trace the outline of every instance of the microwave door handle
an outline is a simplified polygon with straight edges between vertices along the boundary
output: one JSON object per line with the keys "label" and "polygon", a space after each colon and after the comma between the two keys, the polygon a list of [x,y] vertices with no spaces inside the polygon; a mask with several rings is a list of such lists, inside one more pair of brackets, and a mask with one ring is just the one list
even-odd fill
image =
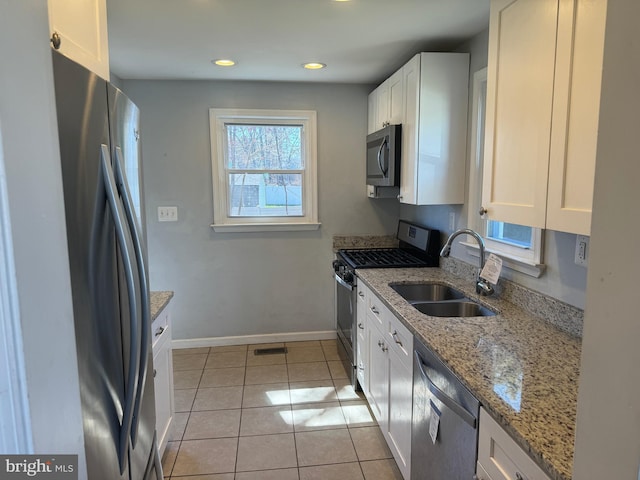
{"label": "microwave door handle", "polygon": [[389,168],[385,169],[382,162],[382,153],[386,143],[387,143],[387,138],[385,137],[379,148],[377,156],[378,164],[379,168],[383,175],[384,176],[386,177],[388,170],[388,169]]}

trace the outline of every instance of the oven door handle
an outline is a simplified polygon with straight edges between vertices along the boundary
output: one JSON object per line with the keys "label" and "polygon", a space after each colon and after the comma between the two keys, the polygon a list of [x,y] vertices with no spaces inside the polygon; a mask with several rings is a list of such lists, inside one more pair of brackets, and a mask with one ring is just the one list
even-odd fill
{"label": "oven door handle", "polygon": [[341,285],[351,291],[353,290],[354,286],[344,281],[339,275],[335,274],[334,273],[335,279],[340,285]]}

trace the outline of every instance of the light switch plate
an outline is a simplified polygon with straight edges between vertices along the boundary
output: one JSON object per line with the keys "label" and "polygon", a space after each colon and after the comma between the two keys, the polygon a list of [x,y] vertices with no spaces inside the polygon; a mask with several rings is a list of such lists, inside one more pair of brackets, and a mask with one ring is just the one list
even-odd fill
{"label": "light switch plate", "polygon": [[575,256],[574,260],[575,264],[584,266],[588,266],[589,242],[589,237],[582,235],[576,235],[576,241]]}
{"label": "light switch plate", "polygon": [[178,220],[178,206],[160,206],[157,208],[158,218],[158,222],[174,222]]}

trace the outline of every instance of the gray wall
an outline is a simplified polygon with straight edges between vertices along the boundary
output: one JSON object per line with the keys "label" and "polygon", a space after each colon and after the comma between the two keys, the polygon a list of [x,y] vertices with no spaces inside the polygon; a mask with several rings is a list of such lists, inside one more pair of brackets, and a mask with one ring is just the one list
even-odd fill
{"label": "gray wall", "polygon": [[[365,85],[335,85],[252,82],[148,81],[124,80],[124,90],[141,108],[144,186],[146,200],[151,288],[176,291],[173,303],[174,338],[182,339],[334,330],[334,285],[331,266],[333,234],[394,234],[400,207],[396,200],[370,200],[365,196],[364,143],[367,118],[367,95],[374,87]],[[215,233],[209,226],[213,220],[211,166],[208,111],[210,107],[228,108],[303,109],[317,110],[318,118],[318,188],[320,230],[311,232],[253,233]],[[156,209],[160,205],[178,205],[179,222],[158,223]]]}
{"label": "gray wall", "polygon": [[86,478],[86,469],[69,273],[64,209],[53,90],[53,78],[48,33],[48,15],[46,2],[38,0],[11,0],[2,3],[0,19],[0,57],[3,67],[0,71],[0,127],[2,131],[2,154],[7,191],[10,222],[0,228],[9,228],[13,246],[13,256],[23,350],[17,362],[24,361],[29,412],[28,425],[32,448],[22,452],[79,454],[79,478]]}
{"label": "gray wall", "polygon": [[618,0],[608,2],[597,157],[590,259],[578,403],[574,480],[609,479],[637,479],[640,456],[640,386],[638,368],[640,364],[640,325],[637,308],[637,288],[640,257],[627,242],[611,243],[612,232],[623,233],[626,238],[637,239],[640,235],[637,207],[640,203],[638,148],[638,129],[640,125],[640,95],[637,90],[640,73],[640,44],[637,39],[637,20],[640,16],[640,3],[635,0]]}
{"label": "gray wall", "polygon": [[[543,263],[547,266],[540,279],[508,269],[503,270],[502,277],[506,278],[580,308],[584,309],[587,269],[573,263],[576,235],[546,230],[544,238],[545,245]],[[467,205],[417,206],[401,205],[401,216],[438,229],[447,234],[451,233],[449,226],[449,213],[455,213],[456,228],[465,228],[467,224]],[[470,94],[469,105],[471,106],[472,96],[471,87],[473,83],[473,73],[487,66],[488,50],[488,29],[457,48],[456,51],[470,53]],[[451,255],[474,265],[478,262],[477,258],[469,256],[464,249],[455,244]],[[470,163],[467,159],[467,180],[468,180]],[[469,130],[468,139],[472,136]]]}

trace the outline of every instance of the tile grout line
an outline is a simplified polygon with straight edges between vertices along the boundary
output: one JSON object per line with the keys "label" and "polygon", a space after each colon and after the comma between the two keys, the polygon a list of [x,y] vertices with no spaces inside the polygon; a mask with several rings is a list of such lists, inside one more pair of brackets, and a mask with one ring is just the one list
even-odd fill
{"label": "tile grout line", "polygon": [[[329,378],[317,380],[297,380],[295,383],[319,381],[325,381],[331,384],[334,390],[336,398],[331,403],[335,402],[339,405],[348,431],[350,440],[356,456],[356,460],[363,479],[366,479],[362,463],[358,454],[351,430],[353,428],[357,428],[355,425],[352,427],[346,420],[343,409],[345,403],[362,402],[363,398],[357,395],[358,398],[348,399],[341,399],[338,393],[339,389],[335,382],[341,383],[346,379],[342,378],[334,378],[331,372],[324,348],[322,348],[322,352],[324,359],[325,366],[329,372]],[[245,391],[247,375],[249,349],[246,350],[244,369],[245,367],[240,406],[241,417],[238,427],[238,434],[236,437],[236,455],[233,474],[235,479],[236,475],[243,472],[237,472],[239,453],[239,441],[241,437],[240,433],[242,424],[242,411],[244,408]],[[178,455],[182,447],[187,428],[195,403],[195,398],[200,388],[208,357],[205,365],[202,369],[196,390],[196,394],[191,404],[191,408],[188,412],[187,424],[179,442],[178,449],[172,465],[172,474],[170,478],[173,478],[173,470],[177,461]],[[331,402],[306,402],[294,405],[291,395],[291,381],[289,377],[289,363],[285,356],[285,367],[287,374],[287,384],[289,391],[289,399],[287,404],[293,418],[293,407],[307,403],[329,403]],[[297,434],[308,431],[306,430],[298,431],[294,423],[293,428],[294,447],[296,467],[285,467],[288,468],[295,468],[299,479],[301,474],[301,468],[298,457],[297,440]],[[297,362],[300,363],[320,363],[323,361],[316,361],[314,362]],[[333,465],[333,463],[320,464],[315,466]],[[325,431],[330,429],[308,430],[310,431]],[[373,425],[367,425],[379,428],[377,422]],[[274,434],[265,434],[260,436],[276,435]],[[352,462],[339,462],[336,464],[347,463]],[[280,470],[280,468],[276,468],[268,470]],[[222,409],[225,410],[236,410],[234,409]],[[267,366],[276,366],[274,365],[264,365]],[[257,406],[254,408],[260,408]],[[180,477],[174,477],[177,479]]]}

